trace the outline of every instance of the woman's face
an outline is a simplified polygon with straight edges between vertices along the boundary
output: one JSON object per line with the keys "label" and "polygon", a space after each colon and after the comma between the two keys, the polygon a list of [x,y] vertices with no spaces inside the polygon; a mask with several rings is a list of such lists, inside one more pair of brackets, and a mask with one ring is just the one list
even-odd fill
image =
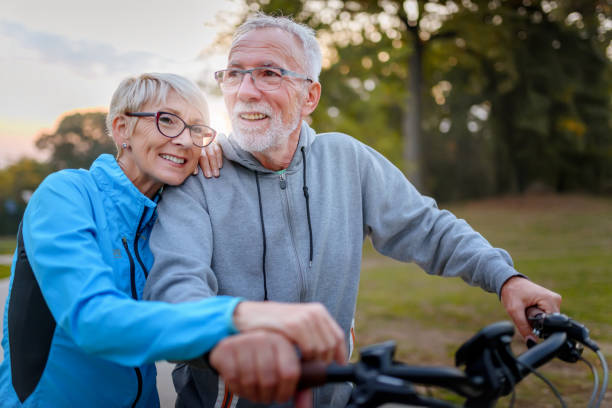
{"label": "woman's face", "polygon": [[[137,119],[137,122],[127,142],[130,148],[124,151],[119,161],[123,164],[124,170],[130,179],[143,194],[152,197],[163,184],[180,185],[195,169],[202,149],[195,146],[192,141],[189,129],[185,129],[180,135],[174,138],[169,138],[161,134],[156,125],[156,117],[142,117]],[[139,112],[154,112],[162,111],[172,113],[178,116],[189,125],[196,124],[206,124],[205,119],[197,108],[191,105],[171,89],[168,93],[165,103],[157,105],[146,103]]]}

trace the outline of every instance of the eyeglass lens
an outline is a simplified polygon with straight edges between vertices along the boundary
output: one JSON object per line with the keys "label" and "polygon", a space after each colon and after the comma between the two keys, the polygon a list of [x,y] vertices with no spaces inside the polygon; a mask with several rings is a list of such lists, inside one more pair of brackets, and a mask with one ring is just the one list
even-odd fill
{"label": "eyeglass lens", "polygon": [[188,126],[190,133],[191,137],[194,144],[199,147],[203,147],[207,145],[211,142],[215,135],[214,130],[202,125],[193,125],[189,126],[178,116],[170,113],[160,113],[157,118],[157,123],[159,131],[164,135],[171,138],[178,137]]}
{"label": "eyeglass lens", "polygon": [[262,67],[260,68],[254,68],[246,71],[235,69],[229,69],[223,72],[221,84],[225,89],[234,89],[240,85],[246,73],[250,73],[254,81],[256,87],[261,90],[273,90],[279,88],[283,77],[281,70],[273,68]]}

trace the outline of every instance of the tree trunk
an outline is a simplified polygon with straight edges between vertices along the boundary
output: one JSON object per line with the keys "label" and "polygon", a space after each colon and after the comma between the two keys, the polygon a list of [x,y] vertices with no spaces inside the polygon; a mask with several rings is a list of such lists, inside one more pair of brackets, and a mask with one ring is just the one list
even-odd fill
{"label": "tree trunk", "polygon": [[408,32],[413,44],[413,51],[409,58],[409,74],[405,82],[406,99],[403,107],[402,128],[403,155],[404,171],[407,177],[417,189],[421,190],[423,187],[423,165],[421,149],[421,127],[422,105],[421,101],[422,67],[422,60],[423,46],[418,35],[418,29],[415,27],[410,27]]}

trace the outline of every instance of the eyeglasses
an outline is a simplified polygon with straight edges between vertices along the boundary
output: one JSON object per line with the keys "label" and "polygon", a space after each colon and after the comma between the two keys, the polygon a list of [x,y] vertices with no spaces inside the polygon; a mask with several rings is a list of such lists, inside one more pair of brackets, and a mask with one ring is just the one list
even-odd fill
{"label": "eyeglasses", "polygon": [[161,134],[169,138],[174,138],[179,136],[187,128],[189,129],[191,138],[194,145],[198,147],[204,147],[210,144],[214,139],[216,135],[216,131],[208,126],[199,124],[188,125],[182,118],[175,114],[167,112],[160,111],[155,113],[149,112],[125,112],[125,115],[132,117],[155,117],[157,128]]}
{"label": "eyeglasses", "polygon": [[215,78],[223,91],[235,91],[240,85],[245,75],[250,74],[256,88],[262,91],[272,91],[279,88],[283,80],[287,77],[292,77],[312,82],[314,81],[307,76],[278,67],[257,67],[244,70],[243,69],[231,68],[214,72]]}

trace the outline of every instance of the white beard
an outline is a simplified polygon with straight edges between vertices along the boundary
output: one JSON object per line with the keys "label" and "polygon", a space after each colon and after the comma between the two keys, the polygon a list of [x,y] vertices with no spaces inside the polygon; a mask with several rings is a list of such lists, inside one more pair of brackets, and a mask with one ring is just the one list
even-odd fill
{"label": "white beard", "polygon": [[[287,142],[291,133],[299,126],[301,121],[300,114],[301,107],[297,103],[293,110],[289,112],[289,118],[285,124],[283,121],[280,112],[274,112],[270,105],[263,101],[251,103],[247,103],[238,101],[234,107],[231,119],[233,131],[231,136],[242,149],[249,152],[262,152],[283,144]],[[245,125],[239,115],[246,112],[258,112],[268,115],[269,125],[266,129],[258,126],[256,121],[250,125]]]}

